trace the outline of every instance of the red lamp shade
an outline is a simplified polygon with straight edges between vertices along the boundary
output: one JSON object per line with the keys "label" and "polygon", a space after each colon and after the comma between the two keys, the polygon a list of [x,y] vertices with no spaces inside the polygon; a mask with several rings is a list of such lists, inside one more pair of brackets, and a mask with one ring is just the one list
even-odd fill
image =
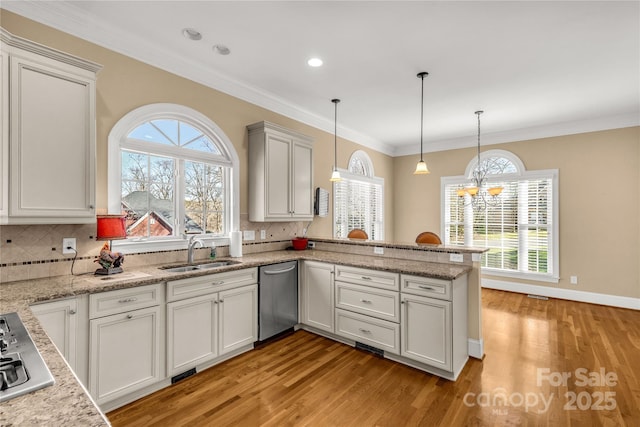
{"label": "red lamp shade", "polygon": [[125,217],[122,215],[97,215],[97,229],[96,240],[110,240],[123,239],[127,238],[126,234]]}

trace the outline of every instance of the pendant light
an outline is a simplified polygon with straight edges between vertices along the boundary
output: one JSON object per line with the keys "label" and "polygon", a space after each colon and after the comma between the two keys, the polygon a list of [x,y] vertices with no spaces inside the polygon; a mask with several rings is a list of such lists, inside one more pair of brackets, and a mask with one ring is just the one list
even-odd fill
{"label": "pendant light", "polygon": [[500,185],[490,187],[488,183],[488,176],[490,173],[491,165],[487,163],[482,163],[480,153],[480,116],[484,111],[479,110],[474,113],[477,117],[477,164],[472,176],[471,182],[466,187],[457,189],[457,195],[462,198],[466,195],[472,196],[469,204],[472,204],[475,210],[480,211],[484,210],[489,206],[493,206],[499,203],[498,196],[502,193],[503,189]]}
{"label": "pendant light", "polygon": [[337,169],[337,106],[341,99],[332,99],[331,102],[334,103],[335,114],[334,121],[334,165],[332,174],[330,180],[332,182],[338,182],[342,180],[339,172]]}
{"label": "pendant light", "polygon": [[423,159],[423,122],[424,112],[423,114],[424,106],[424,77],[428,75],[428,72],[421,72],[416,75],[422,80],[421,103],[421,119],[420,142],[420,160],[417,164],[414,173],[414,175],[430,174],[426,163]]}

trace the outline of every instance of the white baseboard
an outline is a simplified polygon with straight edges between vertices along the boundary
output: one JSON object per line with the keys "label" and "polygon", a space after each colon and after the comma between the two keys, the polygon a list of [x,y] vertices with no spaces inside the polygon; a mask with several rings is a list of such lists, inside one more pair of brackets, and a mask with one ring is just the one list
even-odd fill
{"label": "white baseboard", "polygon": [[487,288],[536,295],[561,299],[604,305],[622,308],[640,310],[640,298],[634,298],[604,294],[559,288],[526,284],[483,278],[481,284],[483,288]]}
{"label": "white baseboard", "polygon": [[469,356],[478,359],[482,360],[484,353],[484,343],[483,339],[478,340],[474,339],[468,338],[468,352]]}

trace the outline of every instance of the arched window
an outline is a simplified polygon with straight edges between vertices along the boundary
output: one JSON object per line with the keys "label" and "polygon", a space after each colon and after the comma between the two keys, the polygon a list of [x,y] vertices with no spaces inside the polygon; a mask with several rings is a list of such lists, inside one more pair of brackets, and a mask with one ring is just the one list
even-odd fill
{"label": "arched window", "polygon": [[358,150],[353,153],[348,164],[348,170],[341,170],[342,181],[334,183],[334,236],[345,238],[352,229],[361,229],[365,231],[371,240],[384,240],[384,180],[374,176],[373,164],[370,158],[364,151]]}
{"label": "arched window", "polygon": [[120,246],[143,245],[161,249],[177,246],[170,243],[179,239],[178,247],[183,247],[183,234],[200,234],[204,237],[215,239],[225,238],[238,225],[238,158],[231,142],[221,129],[204,115],[187,107],[174,104],[152,104],[134,110],[123,117],[114,127],[109,136],[109,213],[125,213],[127,221],[127,242],[116,242]]}
{"label": "arched window", "polygon": [[[476,197],[459,190],[468,185],[478,166],[478,159],[474,157],[469,163],[463,177],[442,177],[442,232],[444,244],[483,247],[490,249],[483,256],[481,265],[487,274],[517,277],[550,282],[557,282],[559,278],[558,205],[558,170],[527,171],[521,160],[512,153],[502,150],[490,150],[480,154],[480,168],[486,172],[486,184]],[[502,193],[496,197],[491,196],[485,191],[492,187],[502,187]],[[478,203],[483,195],[488,203]]]}

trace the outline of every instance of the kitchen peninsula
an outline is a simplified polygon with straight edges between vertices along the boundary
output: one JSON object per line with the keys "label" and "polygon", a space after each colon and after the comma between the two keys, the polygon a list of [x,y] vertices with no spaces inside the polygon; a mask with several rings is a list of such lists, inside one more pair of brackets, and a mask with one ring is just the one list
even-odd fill
{"label": "kitchen peninsula", "polygon": [[[0,284],[0,312],[18,312],[57,382],[53,386],[5,402],[0,410],[0,423],[27,421],[63,423],[72,419],[87,425],[100,425],[106,422],[102,413],[64,361],[30,309],[30,304],[68,297],[131,288],[178,279],[201,276],[208,273],[202,271],[179,273],[172,273],[160,269],[155,265],[135,268],[134,278],[113,279],[101,283],[92,276],[61,276],[41,279]],[[233,259],[241,262],[217,269],[215,273],[240,270],[275,263],[294,260],[315,262],[446,280],[452,280],[462,277],[468,277],[469,308],[468,313],[468,336],[471,343],[481,340],[479,301],[474,295],[479,296],[478,273],[478,263],[471,260],[473,255],[482,253],[483,249],[438,246],[434,247],[334,240],[315,239],[316,249],[303,251],[284,250],[290,242],[279,242],[280,249],[260,253],[260,245],[246,245],[244,257]],[[372,255],[373,247],[384,247],[384,256]],[[449,262],[451,254],[462,255],[464,262]],[[482,356],[469,353],[474,357]],[[271,241],[270,249],[275,245]]]}

